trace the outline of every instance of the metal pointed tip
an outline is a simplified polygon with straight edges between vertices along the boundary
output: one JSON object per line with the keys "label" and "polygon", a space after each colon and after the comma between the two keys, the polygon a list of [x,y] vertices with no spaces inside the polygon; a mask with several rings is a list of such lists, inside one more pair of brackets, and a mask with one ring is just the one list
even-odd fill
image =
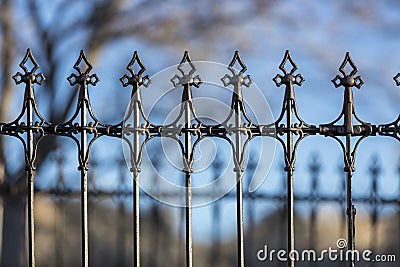
{"label": "metal pointed tip", "polygon": [[235,64],[238,64],[240,66],[236,69],[241,73],[239,74],[243,74],[247,69],[247,68],[243,61],[242,60],[238,50],[236,50],[232,59],[228,66],[228,69],[233,73],[231,74],[236,75],[235,69],[234,68]]}
{"label": "metal pointed tip", "polygon": [[351,52],[346,52],[345,59],[346,60],[347,58],[348,61],[352,61],[352,59],[350,53]]}
{"label": "metal pointed tip", "polygon": [[129,65],[133,64],[135,61],[138,61],[139,66],[140,64],[140,58],[138,52],[139,51],[134,51],[131,61]]}
{"label": "metal pointed tip", "polygon": [[31,49],[29,48],[28,47],[25,55],[25,58],[32,58],[30,59],[34,60],[33,54]]}
{"label": "metal pointed tip", "polygon": [[181,64],[185,62],[191,62],[190,56],[188,51],[186,50],[184,53],[184,55],[182,59]]}
{"label": "metal pointed tip", "polygon": [[26,52],[26,55],[24,55],[28,58],[32,58],[30,59],[34,60],[33,54],[31,49],[29,47]]}
{"label": "metal pointed tip", "polygon": [[291,57],[290,50],[286,50],[285,53],[284,58],[291,59]]}

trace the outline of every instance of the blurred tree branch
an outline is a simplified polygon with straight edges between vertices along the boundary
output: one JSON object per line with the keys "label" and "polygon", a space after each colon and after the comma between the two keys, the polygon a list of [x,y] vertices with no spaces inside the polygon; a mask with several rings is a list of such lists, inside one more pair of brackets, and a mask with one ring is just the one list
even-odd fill
{"label": "blurred tree branch", "polygon": [[[9,110],[11,102],[12,94],[11,75],[12,77],[11,71],[13,63],[13,48],[15,43],[12,26],[12,13],[11,0],[2,0],[1,2],[0,16],[1,38],[1,60],[0,77],[0,90],[1,94],[0,101],[1,101],[0,108],[0,121],[4,122],[7,118],[7,113]],[[5,163],[4,138],[0,138],[0,184],[4,184],[7,171]]]}
{"label": "blurred tree branch", "polygon": [[[96,59],[102,48],[112,42],[122,38],[135,38],[151,43],[174,47],[181,49],[186,45],[182,40],[195,41],[202,38],[210,39],[210,45],[226,27],[231,26],[251,18],[251,12],[225,12],[228,3],[219,5],[212,1],[185,6],[184,1],[173,1],[172,4],[157,0],[141,1],[132,4],[128,1],[118,0],[114,1],[104,0],[89,1],[75,0],[70,1],[64,0],[56,1],[53,13],[49,15],[49,9],[39,0],[29,0],[26,8],[27,14],[25,20],[30,22],[28,30],[33,37],[26,46],[34,48],[34,53],[47,79],[41,90],[45,91],[48,98],[49,122],[64,122],[73,107],[76,96],[76,90],[72,93],[66,95],[62,106],[56,100],[59,90],[60,65],[70,54],[62,52],[70,39],[77,35],[85,36],[79,39],[81,46],[89,53],[91,59]],[[13,26],[13,6],[10,0],[3,0],[1,12],[2,47],[1,76],[2,77],[0,119],[5,122],[9,110],[13,86],[9,77],[12,76],[11,70],[15,61],[20,60],[15,58],[14,47],[24,47],[23,39],[15,46],[17,27]],[[38,170],[47,157],[57,146],[57,138],[48,136],[47,142],[39,147],[36,163]],[[18,171],[11,173],[5,169],[2,173],[0,168],[0,175],[12,185],[17,181],[23,182],[23,173],[24,167],[22,163]],[[3,139],[0,136],[0,166],[5,166]],[[260,1],[246,2],[246,6],[261,6]]]}

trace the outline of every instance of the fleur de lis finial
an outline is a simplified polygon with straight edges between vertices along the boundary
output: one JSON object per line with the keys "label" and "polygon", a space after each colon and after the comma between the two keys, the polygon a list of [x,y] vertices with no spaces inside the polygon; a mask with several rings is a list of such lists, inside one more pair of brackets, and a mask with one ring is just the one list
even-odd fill
{"label": "fleur de lis finial", "polygon": [[[250,75],[243,76],[245,71],[248,70],[246,66],[243,62],[238,51],[235,51],[234,57],[233,58],[227,68],[231,71],[232,75],[227,74],[223,77],[221,79],[225,87],[237,84],[244,85],[248,88],[252,83],[253,82],[250,76]],[[239,65],[240,69],[234,67],[236,63],[237,64]],[[239,71],[239,73],[236,72]]]}
{"label": "fleur de lis finial", "polygon": [[[302,84],[305,80],[300,73],[296,75],[294,74],[298,68],[297,67],[290,54],[289,50],[286,50],[284,57],[280,65],[279,64],[279,68],[283,73],[283,75],[279,74],[276,75],[273,79],[273,80],[278,88],[279,87],[283,84],[288,85],[291,83],[296,85],[301,86]],[[290,66],[286,66],[291,68],[289,72],[288,71],[285,67],[289,62]]]}
{"label": "fleur de lis finial", "polygon": [[[358,72],[358,68],[357,67],[353,61],[348,51],[339,69],[343,76],[343,77],[337,74],[335,78],[331,80],[332,82],[335,86],[337,88],[341,86],[348,87],[356,86],[359,90],[364,83],[364,82],[361,76],[354,77],[354,75]],[[346,65],[350,65],[351,69],[351,71],[348,75],[345,69]]]}
{"label": "fleur de lis finial", "polygon": [[94,86],[96,85],[99,80],[98,76],[95,74],[89,75],[90,72],[93,68],[89,61],[88,60],[83,50],[81,50],[80,53],[79,57],[75,64],[73,68],[78,72],[78,75],[77,75],[73,73],[67,78],[71,86],[78,84],[90,84]]}
{"label": "fleur de lis finial", "polygon": [[[126,68],[132,76],[125,74],[119,79],[124,87],[131,85],[137,84],[139,86],[144,85],[142,86],[148,87],[151,82],[148,75],[144,76],[141,75],[146,71],[146,68],[143,63],[142,63],[137,51],[135,51],[131,60],[127,66]],[[136,74],[134,67],[135,65],[139,65],[139,69]]]}
{"label": "fleur de lis finial", "polygon": [[[45,76],[41,73],[35,74],[35,72],[39,69],[39,65],[35,59],[30,49],[28,48],[26,53],[23,59],[19,65],[24,72],[25,73],[18,72],[12,77],[16,84],[25,83],[32,83],[30,84],[36,83],[40,85],[45,81]],[[32,68],[29,70],[27,63],[28,63],[32,64]]]}
{"label": "fleur de lis finial", "polygon": [[[177,68],[177,69],[181,72],[182,76],[177,75],[176,73],[171,79],[171,81],[175,88],[176,86],[187,84],[192,85],[198,88],[202,83],[202,81],[199,75],[196,75],[194,78],[193,75],[196,71],[196,69],[190,58],[188,51],[185,51],[184,54],[183,58]],[[189,67],[188,73],[186,72],[184,68],[188,67],[187,66]]]}

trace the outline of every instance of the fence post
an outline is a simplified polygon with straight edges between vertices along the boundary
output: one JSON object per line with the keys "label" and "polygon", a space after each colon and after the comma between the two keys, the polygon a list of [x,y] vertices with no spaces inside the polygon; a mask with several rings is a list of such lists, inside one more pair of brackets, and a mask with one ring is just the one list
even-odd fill
{"label": "fence post", "polygon": [[[193,104],[192,93],[192,86],[199,87],[202,82],[198,75],[193,78],[196,69],[191,60],[188,52],[186,50],[183,57],[177,69],[181,72],[182,76],[176,75],[170,79],[175,88],[176,87],[182,85],[183,87],[180,112],[178,119],[183,115],[184,117],[184,127],[183,131],[184,139],[184,145],[183,158],[185,178],[185,188],[186,192],[185,197],[185,214],[186,252],[186,267],[193,267],[193,256],[192,223],[192,179],[194,156],[194,149],[199,139],[192,143],[192,136],[196,133],[191,131],[191,122],[193,118],[200,124],[201,124],[195,113]],[[187,63],[190,69],[187,74],[183,68]]]}
{"label": "fence post", "polygon": [[[140,115],[144,116],[140,88],[141,85],[147,87],[151,82],[148,76],[142,76],[146,69],[141,60],[136,50],[133,56],[126,68],[131,76],[125,74],[119,79],[124,87],[132,85],[131,98],[127,115],[121,125],[125,128],[122,137],[129,145],[130,149],[130,164],[131,162],[130,171],[133,176],[133,216],[134,220],[133,227],[133,242],[134,252],[133,267],[140,267],[140,177],[141,147],[140,136],[145,130],[141,128],[140,121]],[[133,145],[125,135],[131,134],[133,132]],[[136,72],[134,68],[135,63],[139,66],[140,70]],[[150,124],[146,117],[145,119],[148,124],[149,127]],[[133,127],[132,131],[129,130],[129,127]],[[131,120],[130,116],[133,116],[132,121]]]}
{"label": "fence post", "polygon": [[[247,69],[240,56],[238,51],[235,51],[235,54],[228,67],[232,74],[231,76],[227,74],[221,79],[225,87],[233,84],[234,90],[232,95],[230,116],[222,123],[226,128],[226,123],[231,117],[233,111],[234,119],[234,128],[228,130],[235,136],[235,143],[233,144],[234,152],[234,165],[235,163],[234,171],[236,175],[236,201],[237,226],[238,267],[244,267],[245,261],[244,225],[243,212],[243,181],[242,181],[244,170],[244,154],[246,145],[251,139],[251,135],[248,130],[252,124],[251,120],[247,116],[243,100],[242,85],[248,87],[252,84],[252,80],[249,75],[244,76],[244,74]],[[242,134],[249,134],[250,138],[248,138],[243,145],[242,143]],[[248,125],[242,123],[242,115],[247,121]],[[236,62],[241,69],[238,70],[234,68]]]}
{"label": "fence post", "polygon": [[[88,178],[87,173],[89,168],[90,146],[95,139],[92,139],[88,145],[87,133],[93,133],[95,129],[93,123],[88,123],[88,119],[87,112],[89,112],[92,119],[95,119],[92,113],[89,96],[88,87],[89,84],[95,86],[99,80],[96,74],[89,74],[93,67],[87,59],[83,50],[81,50],[79,57],[74,65],[74,69],[79,73],[77,75],[73,73],[67,78],[71,86],[79,85],[79,94],[76,111],[72,119],[66,123],[73,127],[75,131],[80,132],[80,141],[75,140],[79,145],[78,153],[79,159],[79,165],[78,170],[80,171],[81,179],[81,238],[82,246],[81,251],[82,255],[82,267],[89,267],[89,246],[88,223]],[[79,124],[76,123],[72,125],[73,121],[79,112],[80,114],[80,120]],[[98,124],[98,120],[94,123]]]}
{"label": "fence post", "polygon": [[[347,207],[346,211],[347,217],[347,250],[351,251],[355,250],[355,223],[356,209],[353,204],[352,189],[352,181],[353,173],[355,170],[355,156],[357,148],[361,141],[368,136],[375,135],[376,127],[359,119],[355,111],[354,105],[353,92],[352,90],[355,85],[359,90],[364,83],[361,76],[354,77],[359,70],[351,58],[348,52],[339,68],[339,70],[343,77],[336,75],[332,82],[336,88],[343,86],[344,88],[344,94],[342,110],[338,118],[329,124],[324,125],[320,125],[320,133],[332,137],[337,141],[338,141],[343,151],[344,159],[344,171],[346,174],[346,199]],[[352,148],[352,136],[361,136]],[[352,256],[349,262],[350,267],[355,267],[355,261]],[[348,74],[344,67],[350,64],[350,73]],[[343,119],[343,125],[335,125],[342,117]],[[344,143],[337,137],[342,135],[345,139]],[[354,125],[353,120],[353,116],[356,121],[360,123],[360,125]]]}
{"label": "fence post", "polygon": [[[25,151],[25,179],[28,190],[26,208],[28,229],[28,263],[30,267],[35,267],[35,241],[34,208],[34,192],[35,162],[37,144],[44,135],[42,126],[45,122],[38,111],[36,106],[36,102],[34,92],[34,83],[41,85],[45,78],[42,73],[35,74],[39,67],[30,49],[27,49],[25,56],[19,65],[24,71],[24,73],[17,72],[13,77],[16,84],[25,83],[24,99],[22,112],[12,124],[15,124],[18,128],[16,134],[23,142]],[[18,134],[18,132],[26,132],[27,136],[25,142]],[[41,119],[41,123],[34,123],[34,115],[37,115]],[[26,115],[26,123],[19,123],[24,114]],[[40,136],[36,141],[34,133],[39,133]],[[27,63],[32,65],[32,69],[28,69]]]}
{"label": "fence post", "polygon": [[[290,255],[291,251],[295,251],[295,234],[294,211],[294,186],[295,156],[297,144],[306,136],[302,131],[302,126],[311,127],[302,121],[298,114],[294,90],[294,85],[301,86],[305,79],[299,74],[296,75],[297,66],[293,60],[288,50],[287,50],[281,63],[279,68],[283,73],[283,77],[281,74],[277,74],[273,79],[277,87],[285,84],[285,94],[281,113],[275,124],[278,134],[286,134],[286,145],[281,141],[282,145],[284,146],[285,166],[284,170],[287,172],[287,209],[288,223],[287,227],[288,239],[287,249],[288,259],[288,267],[295,267],[295,260]],[[286,70],[285,66],[288,60],[289,61],[291,69],[290,71]],[[278,125],[286,114],[286,124]],[[300,124],[294,124],[293,115],[300,121]],[[295,134],[300,134],[300,137],[295,142],[293,136]]]}

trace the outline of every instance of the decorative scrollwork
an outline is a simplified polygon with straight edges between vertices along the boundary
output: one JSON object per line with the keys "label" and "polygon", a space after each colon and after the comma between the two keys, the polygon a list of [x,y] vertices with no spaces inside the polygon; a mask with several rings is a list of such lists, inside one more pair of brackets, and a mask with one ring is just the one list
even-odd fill
{"label": "decorative scrollwork", "polygon": [[[156,128],[149,120],[145,114],[142,102],[141,95],[140,86],[148,87],[151,81],[148,75],[142,76],[146,69],[145,65],[142,63],[137,51],[136,50],[126,68],[131,75],[124,74],[120,79],[121,82],[124,87],[131,85],[132,87],[131,98],[128,110],[123,121],[115,127],[122,127],[122,139],[127,143],[129,150],[131,167],[130,165],[130,171],[134,174],[134,178],[141,171],[140,167],[142,159],[142,154],[145,144],[155,136],[150,136],[149,128]],[[145,135],[145,140],[139,144],[139,135]],[[140,124],[140,115],[147,124]],[[135,64],[139,66],[137,74],[134,69]]]}
{"label": "decorative scrollwork", "polygon": [[[352,59],[349,53],[350,52],[347,52],[344,60],[338,70],[342,73],[343,77],[342,77],[338,75],[333,79],[332,78],[332,82],[335,86],[337,88],[341,86],[349,87],[356,86],[359,90],[364,83],[364,82],[361,76],[354,77],[354,76],[358,71],[358,69],[356,65]],[[351,68],[351,71],[348,75],[345,69],[348,64]]]}
{"label": "decorative scrollwork", "polygon": [[[273,79],[273,80],[278,88],[279,87],[283,84],[284,84],[286,85],[290,83],[295,84],[301,86],[302,84],[305,80],[300,73],[296,75],[294,74],[298,68],[291,56],[289,50],[286,50],[284,57],[280,65],[279,64],[279,68],[283,73],[283,77],[281,74],[277,74]],[[288,62],[289,62],[291,70],[288,72],[285,67]]]}
{"label": "decorative scrollwork", "polygon": [[[73,67],[77,72],[79,74],[72,73],[67,79],[71,86],[79,85],[79,92],[78,101],[73,115],[69,120],[62,124],[54,127],[53,131],[60,135],[69,137],[74,140],[78,148],[79,170],[87,171],[90,157],[90,152],[92,144],[100,137],[104,130],[100,131],[98,130],[102,127],[110,130],[111,126],[99,121],[94,114],[92,108],[90,101],[88,89],[88,85],[95,86],[99,80],[97,74],[90,74],[93,68],[82,49],[78,58]],[[92,135],[92,136],[86,148],[86,134]],[[75,136],[80,133],[81,136],[80,140]],[[79,114],[81,114],[79,123],[77,120]],[[88,114],[91,121],[88,121]]]}
{"label": "decorative scrollwork", "polygon": [[[291,56],[289,51],[287,50],[278,68],[283,72],[283,75],[277,74],[273,79],[277,87],[285,84],[285,93],[282,108],[279,117],[273,124],[264,126],[265,127],[264,132],[274,124],[277,135],[275,137],[282,145],[285,156],[286,171],[293,173],[295,168],[294,167],[297,148],[301,140],[310,135],[315,133],[316,127],[307,123],[300,117],[297,106],[294,89],[294,85],[301,86],[305,80],[301,74],[295,74],[298,68]],[[280,136],[282,136],[285,135],[289,138],[286,143]],[[292,135],[297,135],[298,137],[294,144],[293,143]],[[286,125],[281,122],[286,118]],[[293,121],[293,116],[298,122]],[[286,69],[290,67],[290,71]]]}
{"label": "decorative scrollwork", "polygon": [[[199,75],[193,76],[197,70],[190,58],[188,51],[185,51],[182,59],[177,69],[182,75],[175,74],[170,80],[174,87],[183,86],[180,108],[179,113],[173,122],[163,126],[158,127],[158,131],[160,136],[174,139],[178,143],[182,153],[183,164],[184,166],[183,171],[187,174],[193,173],[194,152],[197,145],[204,137],[201,130],[203,124],[197,115],[193,102],[192,91],[192,86],[199,88],[202,83],[202,81]],[[178,124],[181,119],[184,119],[184,125]],[[180,136],[185,136],[184,142],[180,141]],[[191,123],[192,119],[196,121],[196,125]],[[196,138],[192,145],[192,137]]]}
{"label": "decorative scrollwork", "polygon": [[[126,87],[129,85],[135,86],[136,84],[139,86],[143,85],[143,86],[147,87],[150,85],[151,81],[148,75],[143,76],[142,74],[146,71],[146,68],[142,62],[139,56],[137,51],[135,51],[133,56],[126,68],[132,76],[125,74],[119,79],[124,87]],[[137,65],[141,68],[139,70],[136,74],[133,66]],[[134,94],[134,92],[131,93]]]}
{"label": "decorative scrollwork", "polygon": [[[232,75],[227,74],[223,77],[221,79],[225,87],[238,84],[248,87],[252,84],[253,81],[249,75],[244,76],[244,74],[247,69],[247,67],[242,60],[238,51],[235,51],[234,56],[228,66],[228,70],[231,71]],[[238,73],[237,74],[237,69],[234,67],[236,63],[242,68],[238,70],[240,72]]]}
{"label": "decorative scrollwork", "polygon": [[[137,103],[140,114],[146,122],[148,124],[142,129],[148,133],[147,129],[151,126],[155,127],[149,120],[145,114],[142,102],[140,87],[141,86],[147,87],[151,84],[151,80],[148,75],[143,76],[143,74],[146,70],[145,66],[142,62],[139,56],[137,51],[135,51],[131,59],[126,68],[132,76],[125,74],[119,79],[124,88],[130,85],[132,86],[130,106],[124,120],[125,121],[131,116],[134,109],[134,107]],[[140,68],[137,74],[136,72],[135,74],[134,65],[138,65]]]}
{"label": "decorative scrollwork", "polygon": [[85,83],[86,84],[90,84],[94,86],[95,86],[99,80],[98,76],[95,74],[89,75],[89,74],[93,68],[91,64],[88,60],[83,50],[81,50],[78,60],[76,62],[73,67],[78,73],[78,75],[72,73],[67,79],[69,82],[71,86],[73,86],[77,84],[81,85]]}
{"label": "decorative scrollwork", "polygon": [[389,136],[394,138],[400,141],[400,114],[395,121],[392,122],[387,124],[383,124],[378,126],[378,133],[383,136]]}
{"label": "decorative scrollwork", "polygon": [[[36,73],[40,67],[33,55],[32,50],[28,49],[23,59],[19,65],[23,72],[24,73],[18,72],[12,77],[17,85],[23,83],[25,84],[24,98],[21,111],[15,120],[9,123],[0,123],[0,133],[16,137],[22,142],[25,153],[25,161],[26,165],[25,169],[28,171],[35,171],[35,164],[37,148],[38,144],[42,138],[46,135],[44,127],[51,125],[41,115],[38,109],[35,97],[34,88],[34,84],[41,85],[45,80],[43,73]],[[20,135],[27,133],[27,135],[25,139]],[[30,70],[28,66],[29,62],[33,66]],[[23,117],[25,117],[25,122],[22,122]]]}
{"label": "decorative scrollwork", "polygon": [[[242,85],[249,87],[253,82],[250,75],[244,75],[247,69],[247,67],[242,60],[238,51],[235,51],[234,55],[228,67],[228,69],[232,75],[226,74],[220,79],[225,87],[232,85],[233,88],[230,112],[224,121],[218,125],[212,127],[214,129],[224,129],[218,136],[228,141],[231,146],[234,157],[233,157],[235,165],[234,171],[240,173],[244,172],[244,157],[246,149],[253,136],[252,128],[258,127],[256,123],[253,122],[246,112],[242,91]],[[234,135],[236,141],[236,145],[228,136]],[[246,139],[243,144],[241,143],[242,135],[246,135]],[[234,124],[228,123],[234,116]],[[240,69],[235,68],[236,63],[239,65]],[[245,122],[242,122],[243,118]]]}
{"label": "decorative scrollwork", "polygon": [[[346,148],[342,143],[341,145],[344,150],[346,169],[348,171],[354,171],[354,157],[359,143],[368,135],[374,135],[376,131],[376,127],[374,127],[370,124],[360,119],[357,115],[355,111],[352,87],[355,86],[359,88],[364,84],[361,76],[353,77],[358,72],[358,68],[351,58],[349,53],[347,52],[345,57],[339,69],[339,71],[343,74],[343,78],[338,75],[331,82],[337,87],[342,86],[345,88],[344,93],[343,108],[337,119],[328,124],[324,124],[320,125],[320,133],[326,136],[334,137],[337,141],[341,142],[337,136],[347,136],[348,139],[352,136],[362,136],[355,145],[354,150],[350,152],[350,148],[347,141]],[[351,65],[351,71],[348,75],[344,69],[347,65]],[[337,122],[343,118],[343,125],[336,125]],[[353,122],[353,116],[358,123],[361,125],[354,125]]]}
{"label": "decorative scrollwork", "polygon": [[[360,119],[357,115],[355,111],[352,87],[354,86],[360,89],[364,82],[360,76],[354,77],[359,70],[348,52],[347,52],[343,61],[339,68],[340,73],[344,76],[337,75],[332,81],[332,82],[336,88],[340,86],[344,86],[344,94],[343,107],[341,112],[335,120],[328,124],[322,124],[319,126],[320,130],[320,134],[332,137],[339,142],[344,153],[345,169],[346,172],[353,172],[355,169],[354,165],[356,152],[358,146],[365,137],[371,135],[375,135],[377,130],[376,127]],[[353,136],[360,136],[353,149],[349,146],[351,145],[350,138]],[[345,146],[337,136],[346,136],[346,144]],[[348,64],[351,69],[350,73],[348,75],[345,69]],[[354,125],[353,120],[353,116],[356,121],[360,123],[359,125]],[[343,124],[336,125],[342,118],[343,120]]]}
{"label": "decorative scrollwork", "polygon": [[[174,75],[171,79],[171,81],[174,87],[175,87],[186,84],[192,86],[192,85],[198,88],[202,83],[202,81],[199,75],[197,75],[193,77],[193,75],[196,71],[196,69],[190,58],[188,51],[185,51],[184,54],[183,58],[177,68],[183,76],[179,76],[178,74]],[[189,66],[188,74],[186,70],[185,72],[185,67]]]}
{"label": "decorative scrollwork", "polygon": [[[392,122],[387,124],[383,124],[378,126],[378,132],[380,135],[393,137],[394,138],[400,141],[400,115]],[[400,73],[397,73],[393,78],[397,86],[400,86]]]}
{"label": "decorative scrollwork", "polygon": [[[36,83],[40,85],[45,81],[45,76],[41,73],[35,74],[35,72],[39,69],[39,65],[35,59],[30,49],[27,49],[27,51],[23,59],[19,65],[23,70],[24,74],[18,72],[12,77],[17,85],[21,83]],[[28,61],[33,65],[31,69],[29,70],[27,65]]]}

